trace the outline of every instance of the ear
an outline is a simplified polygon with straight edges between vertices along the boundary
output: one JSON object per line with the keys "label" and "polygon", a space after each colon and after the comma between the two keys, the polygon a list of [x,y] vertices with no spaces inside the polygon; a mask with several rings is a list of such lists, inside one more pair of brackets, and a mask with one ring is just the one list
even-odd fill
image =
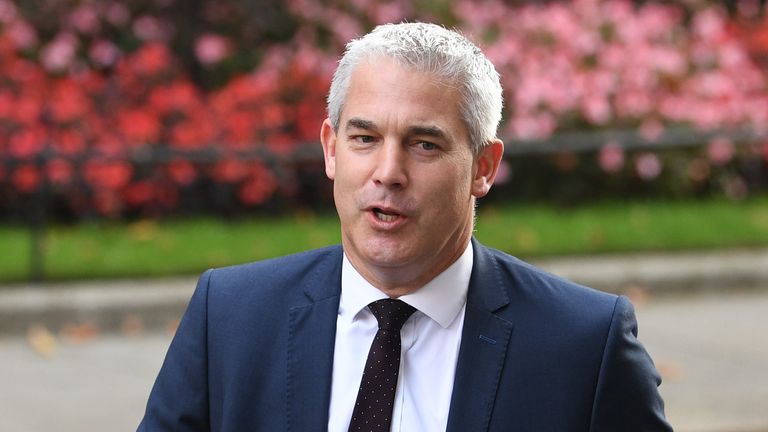
{"label": "ear", "polygon": [[325,167],[326,174],[329,179],[334,180],[335,176],[335,163],[336,145],[337,137],[333,127],[329,119],[325,119],[321,127],[320,137],[324,155]]}
{"label": "ear", "polygon": [[495,179],[504,151],[504,145],[501,140],[495,139],[488,145],[481,150],[480,154],[475,157],[475,173],[473,179],[471,192],[474,197],[480,198],[486,195],[489,191]]}

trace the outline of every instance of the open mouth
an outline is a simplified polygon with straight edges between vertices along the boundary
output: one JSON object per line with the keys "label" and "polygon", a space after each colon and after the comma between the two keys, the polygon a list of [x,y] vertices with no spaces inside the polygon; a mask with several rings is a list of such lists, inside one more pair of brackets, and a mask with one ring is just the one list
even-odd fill
{"label": "open mouth", "polygon": [[397,213],[384,211],[380,208],[373,208],[373,212],[376,217],[380,220],[384,222],[393,222],[401,216]]}

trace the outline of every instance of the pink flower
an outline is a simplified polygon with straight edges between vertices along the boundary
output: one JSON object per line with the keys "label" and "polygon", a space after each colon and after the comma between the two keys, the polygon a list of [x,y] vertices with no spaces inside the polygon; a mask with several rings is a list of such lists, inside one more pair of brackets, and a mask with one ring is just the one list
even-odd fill
{"label": "pink flower", "polygon": [[652,153],[646,152],[638,155],[635,159],[635,168],[638,175],[642,180],[650,181],[658,177],[662,171],[662,165],[657,156]]}
{"label": "pink flower", "polygon": [[693,34],[705,40],[714,40],[723,34],[725,21],[722,15],[716,8],[711,7],[700,11],[693,16]]}
{"label": "pink flower", "polygon": [[651,59],[653,68],[662,73],[674,76],[684,75],[687,70],[688,66],[687,62],[680,50],[669,47],[657,47],[651,51]]}
{"label": "pink flower", "polygon": [[41,62],[46,69],[51,72],[62,72],[71,66],[74,60],[79,43],[76,37],[70,33],[59,33],[56,37],[43,48],[41,55]]}
{"label": "pink flower", "polygon": [[167,40],[171,29],[170,29],[168,24],[155,17],[147,15],[143,15],[135,20],[133,26],[133,33],[140,39],[146,41],[163,41]]}
{"label": "pink flower", "polygon": [[377,2],[373,4],[374,9],[373,18],[375,22],[380,23],[400,22],[408,15],[408,11],[405,7],[407,3],[391,2]]}
{"label": "pink flower", "polygon": [[325,14],[329,21],[334,23],[331,29],[338,41],[347,41],[360,36],[363,31],[357,19],[341,11],[332,9],[325,12]]}
{"label": "pink flower", "polygon": [[94,7],[93,4],[86,2],[74,9],[69,16],[69,23],[81,33],[91,35],[97,32],[100,27],[100,21],[97,12]]}
{"label": "pink flower", "polygon": [[719,55],[719,61],[722,66],[727,69],[742,67],[746,64],[749,65],[749,59],[744,47],[735,41],[727,43],[720,44]]}
{"label": "pink flower", "polygon": [[97,39],[92,42],[89,51],[89,57],[95,64],[101,67],[109,67],[114,65],[117,61],[121,53],[120,49],[115,44],[108,40],[104,39]]}
{"label": "pink flower", "polygon": [[623,148],[615,141],[611,141],[601,147],[598,157],[599,165],[605,172],[613,174],[619,171],[623,168],[625,160]]}
{"label": "pink flower", "polygon": [[[670,34],[674,34],[675,28],[680,25],[683,15],[682,8],[673,5],[662,4],[659,2],[647,2],[642,4],[639,10],[636,18],[640,27],[642,28],[648,38],[657,39],[669,38]],[[628,1],[623,3],[630,4]]]}
{"label": "pink flower", "polygon": [[639,133],[642,138],[648,141],[652,142],[657,140],[664,132],[664,126],[662,122],[655,118],[646,118],[641,124],[639,128]]}
{"label": "pink flower", "polygon": [[611,120],[613,115],[611,107],[607,99],[598,95],[591,95],[582,100],[582,105],[581,109],[584,116],[590,123],[600,125],[605,125]]}
{"label": "pink flower", "polygon": [[517,116],[510,120],[508,126],[508,132],[516,139],[526,140],[535,139],[542,139],[551,135],[556,127],[556,120],[550,113],[539,113],[539,114],[523,116]]}
{"label": "pink flower", "polygon": [[31,48],[38,43],[38,37],[35,28],[33,27],[25,21],[17,20],[8,25],[6,29],[6,34],[15,45],[17,49],[26,50]]}
{"label": "pink flower", "polygon": [[0,23],[7,24],[11,23],[18,18],[18,11],[13,1],[0,0]]}
{"label": "pink flower", "polygon": [[195,43],[195,53],[198,60],[203,64],[208,66],[218,63],[228,56],[231,50],[229,40],[221,35],[211,33],[207,33],[199,37]]}
{"label": "pink flower", "polygon": [[760,1],[756,0],[743,0],[736,3],[738,12],[742,17],[752,19],[758,16],[762,9]]}
{"label": "pink flower", "polygon": [[117,1],[113,1],[106,6],[105,15],[108,21],[115,26],[120,27],[128,23],[130,19],[130,12],[127,7],[122,3]]}
{"label": "pink flower", "polygon": [[716,137],[709,142],[707,148],[707,155],[709,159],[713,164],[721,166],[726,164],[734,157],[734,147],[732,141],[725,137]]}

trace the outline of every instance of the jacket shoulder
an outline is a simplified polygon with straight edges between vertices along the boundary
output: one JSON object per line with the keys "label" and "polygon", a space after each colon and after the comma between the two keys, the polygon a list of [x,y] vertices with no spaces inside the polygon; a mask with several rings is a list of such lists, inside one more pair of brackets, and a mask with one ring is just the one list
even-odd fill
{"label": "jacket shoulder", "polygon": [[509,301],[511,308],[519,313],[523,310],[547,311],[562,319],[569,317],[576,319],[586,317],[608,319],[613,313],[619,296],[588,287],[553,274],[543,269],[499,250],[481,246],[481,250],[477,257],[481,268],[496,275],[496,283],[501,286]]}
{"label": "jacket shoulder", "polygon": [[615,303],[618,295],[594,289],[551,273],[537,266],[495,249],[483,247],[485,251],[490,257],[492,262],[510,283],[509,289],[518,292],[532,291],[532,294],[538,294],[548,297],[552,296],[564,298],[571,301],[582,297],[585,301]]}
{"label": "jacket shoulder", "polygon": [[265,294],[272,292],[282,295],[288,294],[292,288],[311,286],[314,280],[322,281],[323,285],[328,285],[327,281],[335,272],[340,272],[342,255],[342,251],[339,245],[327,247],[269,259],[231,266],[213,269],[207,272],[210,295],[232,295],[255,291]]}

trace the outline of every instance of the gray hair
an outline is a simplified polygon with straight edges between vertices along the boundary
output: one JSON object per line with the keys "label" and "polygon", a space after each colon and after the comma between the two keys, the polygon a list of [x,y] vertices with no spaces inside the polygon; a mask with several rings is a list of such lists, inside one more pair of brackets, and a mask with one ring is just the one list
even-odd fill
{"label": "gray hair", "polygon": [[422,23],[382,24],[363,37],[349,42],[334,74],[327,100],[328,116],[333,127],[338,133],[341,114],[353,71],[362,60],[380,57],[391,58],[403,65],[421,72],[433,74],[459,90],[461,96],[460,113],[467,127],[472,151],[476,154],[496,137],[498,125],[501,119],[502,101],[502,90],[498,72],[478,47],[461,34],[438,25]]}

